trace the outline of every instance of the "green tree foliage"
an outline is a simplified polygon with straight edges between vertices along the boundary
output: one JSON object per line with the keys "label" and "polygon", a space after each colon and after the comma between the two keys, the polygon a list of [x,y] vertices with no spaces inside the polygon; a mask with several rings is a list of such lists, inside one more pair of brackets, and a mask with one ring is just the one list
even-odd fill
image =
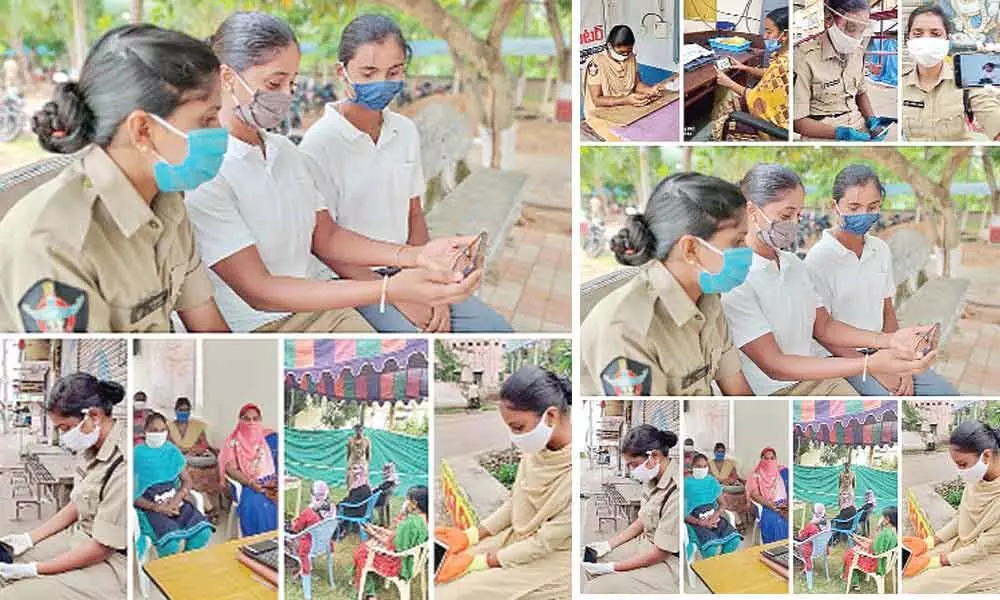
{"label": "green tree foliage", "polygon": [[323,414],[320,420],[324,426],[329,429],[339,429],[357,423],[361,416],[363,405],[356,402],[339,402],[317,398],[317,401],[322,402],[323,406]]}
{"label": "green tree foliage", "polygon": [[921,425],[923,420],[916,408],[908,402],[904,401],[902,403],[903,410],[902,419],[902,429],[905,431],[920,431]]}
{"label": "green tree foliage", "polygon": [[544,367],[562,376],[572,378],[572,342],[568,340],[553,340],[547,354]]}
{"label": "green tree foliage", "polygon": [[459,381],[463,366],[461,362],[452,350],[440,340],[435,340],[435,379],[444,382],[455,382]]}

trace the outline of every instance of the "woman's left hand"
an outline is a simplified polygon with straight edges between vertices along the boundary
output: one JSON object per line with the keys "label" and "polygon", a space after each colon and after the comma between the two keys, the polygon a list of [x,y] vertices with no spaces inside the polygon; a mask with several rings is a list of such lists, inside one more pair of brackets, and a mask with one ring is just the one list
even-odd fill
{"label": "woman's left hand", "polygon": [[461,263],[456,267],[456,262],[460,257],[465,248],[475,240],[477,236],[465,236],[461,237],[452,237],[433,239],[419,249],[416,259],[416,266],[444,274],[450,274],[448,280],[455,282],[461,281],[464,277],[461,271],[462,261],[457,261]]}
{"label": "woman's left hand", "polygon": [[487,563],[486,556],[482,554],[474,555],[467,552],[463,552],[456,554],[449,554],[445,559],[434,582],[440,584],[456,580],[472,572],[484,570],[489,568]]}
{"label": "woman's left hand", "polygon": [[451,333],[451,314],[449,305],[440,305],[432,308],[432,313],[430,321],[424,332],[447,333]]}
{"label": "woman's left hand", "polygon": [[924,354],[921,342],[922,339],[934,326],[922,326],[920,327],[911,327],[900,329],[889,335],[889,347],[897,357],[911,360],[922,358]]}
{"label": "woman's left hand", "polygon": [[37,564],[35,561],[30,563],[0,563],[0,578],[10,581],[33,578],[38,577]]}
{"label": "woman's left hand", "polygon": [[716,67],[716,80],[718,85],[721,85],[730,89],[735,89],[737,85],[726,73]]}
{"label": "woman's left hand", "polygon": [[598,576],[607,574],[611,574],[615,572],[615,567],[614,563],[595,563],[583,562],[582,565],[585,571],[592,576]]}

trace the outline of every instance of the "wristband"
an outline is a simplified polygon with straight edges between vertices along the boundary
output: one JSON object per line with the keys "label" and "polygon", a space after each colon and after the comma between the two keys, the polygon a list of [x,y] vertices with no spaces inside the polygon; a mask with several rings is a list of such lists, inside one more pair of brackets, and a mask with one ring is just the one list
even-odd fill
{"label": "wristband", "polygon": [[387,291],[389,276],[387,275],[383,275],[382,282],[380,301],[379,306],[379,313],[384,315],[385,310],[387,295]]}

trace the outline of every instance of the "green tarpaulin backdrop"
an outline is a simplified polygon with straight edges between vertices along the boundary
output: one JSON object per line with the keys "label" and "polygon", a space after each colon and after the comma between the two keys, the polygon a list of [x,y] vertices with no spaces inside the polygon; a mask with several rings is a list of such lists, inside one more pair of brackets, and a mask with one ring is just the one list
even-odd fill
{"label": "green tarpaulin backdrop", "polygon": [[[829,506],[837,506],[839,498],[839,473],[843,470],[843,466],[807,466],[795,465],[793,471],[794,498],[814,503],[819,502]],[[874,490],[878,508],[898,505],[897,472],[874,469],[869,467],[852,465],[852,469],[855,474],[855,494],[856,506],[860,507],[863,503],[865,491],[870,488]]]}
{"label": "green tarpaulin backdrop", "polygon": [[[293,476],[313,480],[322,480],[332,485],[342,485],[345,479],[346,459],[346,441],[353,433],[352,429],[316,431],[311,430],[285,429],[285,459],[286,471]],[[365,436],[371,441],[372,451],[370,474],[372,488],[381,483],[381,471],[383,464],[390,461],[396,464],[400,479],[400,485],[396,493],[402,495],[412,485],[428,485],[428,442],[426,437],[415,437],[383,430],[365,429]]]}

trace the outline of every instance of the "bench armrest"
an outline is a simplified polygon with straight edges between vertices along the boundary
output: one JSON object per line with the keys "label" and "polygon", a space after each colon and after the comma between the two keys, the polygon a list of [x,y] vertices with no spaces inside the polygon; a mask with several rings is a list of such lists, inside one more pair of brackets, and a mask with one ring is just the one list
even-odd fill
{"label": "bench armrest", "polygon": [[729,120],[745,125],[779,140],[788,140],[788,130],[780,127],[766,120],[755,117],[746,112],[736,111],[729,114]]}

